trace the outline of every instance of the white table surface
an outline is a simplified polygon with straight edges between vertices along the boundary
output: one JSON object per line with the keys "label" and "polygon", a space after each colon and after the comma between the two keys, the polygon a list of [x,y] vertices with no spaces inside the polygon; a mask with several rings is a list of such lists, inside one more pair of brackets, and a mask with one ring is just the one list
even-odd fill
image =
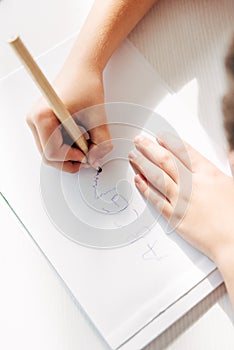
{"label": "white table surface", "polygon": [[[0,348],[6,350],[20,349],[67,350],[83,349],[88,350],[102,350],[107,348],[75,305],[57,277],[39,251],[19,225],[4,202],[0,197],[0,273],[1,277],[0,300]],[[196,82],[197,92],[190,96],[191,107],[197,107],[200,118],[212,139],[217,138],[212,133],[212,122],[220,123],[219,102],[224,84],[222,61],[226,46],[234,29],[234,0],[219,0],[160,0],[130,35],[130,39],[155,68],[171,88],[177,92],[184,92],[192,81]],[[22,34],[34,54],[38,55],[65,39],[81,28],[92,1],[70,0],[43,0],[39,2],[30,0],[0,0],[0,78],[10,73],[20,65],[4,42],[10,34],[18,32]],[[234,314],[223,284],[215,291],[148,346],[145,350],[167,349],[176,350],[218,349],[228,350],[234,348]]]}

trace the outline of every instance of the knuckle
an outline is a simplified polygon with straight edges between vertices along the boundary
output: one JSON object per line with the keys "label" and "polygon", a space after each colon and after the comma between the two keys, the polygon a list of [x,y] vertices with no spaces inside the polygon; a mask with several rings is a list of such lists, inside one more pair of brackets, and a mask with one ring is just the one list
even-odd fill
{"label": "knuckle", "polygon": [[153,179],[153,183],[157,184],[159,186],[165,186],[164,175],[163,177],[162,173],[156,173],[158,174],[154,174]]}
{"label": "knuckle", "polygon": [[169,222],[172,228],[176,229],[181,222],[182,222],[182,218],[179,212],[175,210],[174,210],[171,215],[170,218]]}
{"label": "knuckle", "polygon": [[152,197],[152,203],[155,208],[158,208],[156,209],[160,212],[162,212],[164,206],[164,202],[162,198],[158,195],[156,195],[156,197],[155,195],[153,199]]}
{"label": "knuckle", "polygon": [[77,164],[75,167],[75,165],[71,167],[66,171],[72,174],[74,174],[78,172],[80,168]]}
{"label": "knuckle", "polygon": [[151,202],[153,205],[154,206],[158,208],[159,201],[158,196],[154,195],[156,196],[154,196],[151,198]]}
{"label": "knuckle", "polygon": [[178,200],[175,206],[174,207],[173,214],[173,218],[175,223],[178,223],[184,219],[188,208],[189,203],[182,200]]}
{"label": "knuckle", "polygon": [[189,202],[191,197],[191,193],[181,193],[183,194],[178,194],[179,199],[182,203],[187,205]]}
{"label": "knuckle", "polygon": [[113,145],[111,141],[107,141],[100,145],[100,151],[104,154],[106,154],[112,151],[114,146]]}
{"label": "knuckle", "polygon": [[144,197],[148,200],[149,200],[149,193],[150,195],[149,190],[147,185],[146,187],[142,189],[142,193]]}
{"label": "knuckle", "polygon": [[51,162],[44,156],[41,158],[43,159],[43,163],[46,165],[51,165]]}
{"label": "knuckle", "polygon": [[51,114],[51,110],[49,109],[47,105],[45,105],[42,101],[38,101],[31,109],[27,114],[26,117],[26,121],[29,126],[33,124],[39,123],[46,117]]}
{"label": "knuckle", "polygon": [[168,151],[162,151],[161,155],[159,159],[159,163],[160,167],[164,167],[171,161],[171,157]]}
{"label": "knuckle", "polygon": [[178,189],[171,185],[167,189],[166,194],[168,198],[170,203],[173,204],[178,203],[176,202],[180,201],[180,198]]}
{"label": "knuckle", "polygon": [[56,149],[54,148],[47,148],[44,152],[44,154],[45,158],[49,161],[58,160],[58,154]]}
{"label": "knuckle", "polygon": [[105,147],[105,151],[108,153],[112,151],[114,147],[115,146],[111,143],[113,142],[108,142]]}
{"label": "knuckle", "polygon": [[29,127],[31,127],[33,124],[32,117],[31,113],[28,113],[26,116],[26,122]]}
{"label": "knuckle", "polygon": [[32,118],[36,124],[42,123],[40,122],[44,119],[45,115],[44,111],[38,111],[38,112],[34,114]]}
{"label": "knuckle", "polygon": [[179,209],[176,209],[173,214],[174,219],[176,223],[177,223],[182,220],[184,215],[184,211]]}

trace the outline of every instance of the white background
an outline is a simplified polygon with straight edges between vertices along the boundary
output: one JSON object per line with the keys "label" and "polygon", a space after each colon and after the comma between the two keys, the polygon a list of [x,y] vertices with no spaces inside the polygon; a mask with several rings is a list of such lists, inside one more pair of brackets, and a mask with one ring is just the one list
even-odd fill
{"label": "white background", "polygon": [[[186,98],[193,108],[197,108],[200,118],[211,137],[215,139],[209,126],[220,118],[219,107],[220,98],[224,87],[224,81],[222,65],[225,48],[234,29],[234,2],[230,0],[221,1],[215,0],[177,0],[161,0],[143,20],[130,36],[131,41],[137,46],[171,88]],[[1,277],[0,300],[0,348],[8,350],[17,349],[71,350],[75,349],[94,350],[105,349],[103,342],[85,320],[43,257],[25,233],[21,231],[6,207],[1,203],[0,212],[1,221],[0,228],[0,273]],[[38,55],[60,42],[80,29],[93,1],[67,0],[32,1],[26,0],[1,0],[0,5],[0,79],[20,65],[3,40],[10,35],[18,32],[22,35],[34,54]],[[149,346],[146,350],[161,349],[234,349],[234,317],[224,286],[221,287],[192,310]],[[192,87],[196,85],[196,92]]]}

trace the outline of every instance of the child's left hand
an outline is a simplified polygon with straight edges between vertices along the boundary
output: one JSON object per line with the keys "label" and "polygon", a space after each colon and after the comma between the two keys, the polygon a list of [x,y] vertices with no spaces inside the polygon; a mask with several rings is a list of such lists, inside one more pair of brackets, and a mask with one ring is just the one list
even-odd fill
{"label": "child's left hand", "polygon": [[142,195],[148,199],[153,205],[185,239],[217,263],[227,251],[234,250],[234,180],[223,173],[210,162],[188,144],[184,144],[173,135],[167,134],[156,143],[143,136],[136,137],[135,142],[136,150],[130,153],[129,158],[132,164],[138,173],[135,177],[135,184]]}

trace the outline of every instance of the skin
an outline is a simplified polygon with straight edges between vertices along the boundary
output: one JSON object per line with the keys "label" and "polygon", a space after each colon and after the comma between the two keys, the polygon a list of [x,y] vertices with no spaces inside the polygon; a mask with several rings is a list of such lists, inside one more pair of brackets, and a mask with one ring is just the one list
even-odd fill
{"label": "skin", "polygon": [[[67,107],[71,114],[73,114],[87,107],[104,103],[103,77],[103,71],[110,57],[121,42],[156,1],[157,0],[124,0],[112,0],[106,1],[100,0],[96,0],[82,29],[62,69],[55,80],[53,85],[59,95]],[[68,145],[64,144],[64,139],[61,133],[60,124],[55,116],[44,100],[40,100],[27,115],[27,122],[33,134],[38,149],[47,164],[71,173],[75,173],[82,167],[87,166],[85,156],[81,151]],[[88,129],[92,144],[89,150],[88,157],[88,163],[94,167],[97,168],[102,157],[111,151],[112,147],[110,131],[106,122],[106,116],[103,112],[97,125],[97,120],[92,120],[91,115],[83,118],[78,113],[74,119],[86,129]]]}
{"label": "skin", "polygon": [[[135,177],[135,183],[140,193],[152,203],[155,208],[166,218],[182,237],[214,261],[222,274],[228,290],[228,291],[234,307],[234,217],[233,213],[234,203],[234,182],[232,178],[224,174],[210,162],[188,144],[185,144],[185,148],[182,150],[180,144],[174,135],[166,134],[160,136],[156,143],[143,136],[139,136],[135,138],[135,142],[136,150],[129,154],[130,161],[138,173]],[[183,173],[182,179],[190,175],[192,180],[192,193],[186,191],[181,194],[179,172]],[[191,161],[187,161],[186,153]]]}
{"label": "skin", "polygon": [[[216,263],[223,277],[234,307],[234,235],[233,231],[234,225],[233,213],[234,203],[234,183],[233,179],[224,174],[188,144],[184,145],[192,163],[187,162],[175,138],[171,135],[163,135],[155,142],[145,139],[135,138],[136,151],[129,156],[132,165],[137,169],[138,173],[135,178],[136,186],[143,196],[149,199],[155,207],[185,239],[205,254]],[[96,0],[84,26],[77,39],[61,71],[54,82],[54,87],[69,110],[73,114],[84,108],[104,102],[103,77],[103,71],[110,57],[121,42],[156,1],[150,0]],[[33,134],[37,146],[44,160],[47,164],[72,173],[77,172],[80,168],[89,166],[82,152],[64,143],[64,139],[57,119],[44,100],[40,100],[28,114],[27,121]],[[78,114],[75,118],[86,130],[92,128],[89,133],[92,142],[88,158],[88,163],[96,167],[101,158],[112,149],[111,136],[106,120],[105,112],[100,116],[99,125],[91,128],[94,122],[90,116],[83,118]],[[234,77],[230,81],[229,91],[224,99],[230,103],[224,103],[229,122],[234,120],[234,110],[232,113]],[[186,193],[180,193],[180,174],[192,178],[192,193],[191,197]],[[234,152],[231,146],[229,154],[230,163],[234,175]]]}

